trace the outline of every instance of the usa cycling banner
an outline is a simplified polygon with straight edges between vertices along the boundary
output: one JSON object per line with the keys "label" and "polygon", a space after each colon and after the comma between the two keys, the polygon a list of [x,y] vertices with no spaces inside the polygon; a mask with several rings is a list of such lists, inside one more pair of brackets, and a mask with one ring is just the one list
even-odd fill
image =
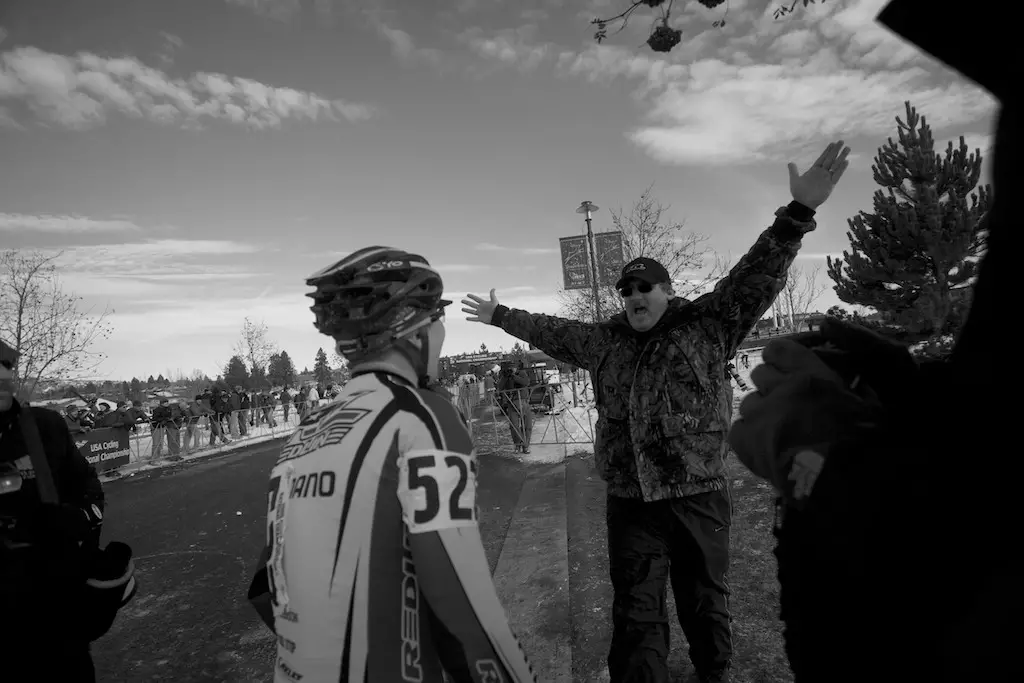
{"label": "usa cycling banner", "polygon": [[98,473],[104,472],[128,464],[130,455],[129,433],[126,429],[112,428],[102,428],[74,435],[76,446],[89,463],[93,465]]}

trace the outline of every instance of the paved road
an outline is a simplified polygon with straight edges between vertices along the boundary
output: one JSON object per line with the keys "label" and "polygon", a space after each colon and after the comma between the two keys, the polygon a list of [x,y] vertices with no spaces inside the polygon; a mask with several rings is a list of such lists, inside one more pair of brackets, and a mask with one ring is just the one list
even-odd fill
{"label": "paved road", "polygon": [[[269,442],[224,455],[138,475],[104,485],[109,500],[103,540],[125,540],[135,550],[140,591],[133,602],[122,611],[111,631],[93,646],[99,679],[103,683],[139,683],[145,681],[173,681],[177,683],[258,683],[272,680],[273,640],[244,598],[264,536],[266,482],[281,442]],[[495,458],[481,462],[480,496],[490,502],[482,513],[481,527],[493,571],[527,470],[514,461]]]}

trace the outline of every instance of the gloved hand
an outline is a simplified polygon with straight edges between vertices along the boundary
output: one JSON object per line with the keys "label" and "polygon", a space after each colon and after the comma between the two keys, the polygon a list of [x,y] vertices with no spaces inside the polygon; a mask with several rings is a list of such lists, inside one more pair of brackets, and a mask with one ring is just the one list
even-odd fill
{"label": "gloved hand", "polygon": [[828,453],[829,445],[874,423],[878,403],[851,390],[839,363],[835,370],[816,352],[791,338],[770,341],[762,353],[763,363],[751,371],[751,379],[758,391],[747,396],[740,405],[740,417],[729,432],[729,443],[739,458],[753,473],[770,481],[780,493],[790,499],[801,498],[808,495]]}
{"label": "gloved hand", "polygon": [[849,383],[857,377],[857,391],[873,394],[886,407],[895,407],[914,396],[919,378],[919,366],[907,349],[858,324],[827,317],[818,331],[795,335],[791,339],[802,345],[813,349],[828,366],[836,371]]}
{"label": "gloved hand", "polygon": [[79,614],[80,619],[79,636],[90,642],[100,637],[110,629],[118,611],[132,599],[137,592],[138,586],[134,574],[135,569],[130,545],[119,542],[111,542],[101,551],[97,553],[88,573]]}

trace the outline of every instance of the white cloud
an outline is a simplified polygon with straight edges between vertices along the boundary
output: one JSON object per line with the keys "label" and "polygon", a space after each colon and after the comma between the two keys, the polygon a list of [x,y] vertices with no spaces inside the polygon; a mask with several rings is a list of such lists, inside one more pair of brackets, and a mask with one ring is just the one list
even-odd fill
{"label": "white cloud", "polygon": [[156,294],[162,292],[174,299],[191,300],[192,291],[209,287],[211,280],[245,281],[246,277],[257,278],[249,265],[238,265],[236,257],[266,250],[255,245],[221,240],[186,240],[163,239],[127,243],[78,246],[48,251],[61,254],[58,260],[67,289],[81,296],[101,299],[126,295],[125,304],[135,305],[134,297],[144,293]]}
{"label": "white cloud", "polygon": [[710,14],[688,2],[683,11],[698,13],[676,23],[684,32],[682,44],[666,56],[628,47],[625,39],[559,53],[555,74],[582,77],[599,84],[622,79],[636,84],[634,95],[646,118],[626,135],[652,157],[665,163],[730,164],[787,157],[796,147],[836,138],[877,137],[894,133],[894,116],[901,114],[903,100],[909,99],[928,119],[935,129],[953,126],[972,128],[994,113],[994,101],[982,91],[957,79],[952,73],[877,24],[874,19],[886,0],[853,0],[806,7],[784,20],[774,21],[769,6],[763,15],[736,11],[724,30],[710,28]]}
{"label": "white cloud", "polygon": [[102,232],[139,231],[139,227],[130,221],[121,219],[103,220],[74,215],[32,215],[9,213],[0,213],[0,231],[22,231],[56,233],[93,233]]}
{"label": "white cloud", "polygon": [[474,246],[474,249],[479,251],[500,252],[512,252],[527,255],[535,255],[557,253],[558,249],[552,248],[526,247],[516,247],[499,245],[491,243],[479,243]]}
{"label": "white cloud", "polygon": [[458,263],[456,264],[439,264],[434,266],[434,269],[439,272],[442,276],[450,272],[475,272],[484,270],[488,270],[492,267],[482,264],[466,264]]}
{"label": "white cloud", "polygon": [[17,129],[24,129],[24,126],[17,122],[15,119],[5,107],[0,106],[0,127],[7,127]]}
{"label": "white cloud", "polygon": [[175,78],[132,57],[108,58],[85,52],[69,57],[26,46],[0,54],[0,99],[18,100],[45,122],[73,129],[84,129],[100,125],[114,112],[166,124],[195,125],[205,119],[226,121],[259,129],[280,127],[286,120],[335,121],[341,118],[354,122],[370,118],[374,111],[369,105],[328,98],[318,94],[217,73],[199,72],[186,79]]}
{"label": "white cloud", "polygon": [[514,66],[523,71],[530,71],[536,68],[553,52],[551,45],[544,43],[534,43],[534,37],[537,32],[537,26],[533,24],[525,24],[515,29],[508,29],[491,33],[479,28],[471,28],[464,31],[459,35],[459,40],[465,44],[474,52],[482,57],[499,62],[508,66]]}
{"label": "white cloud", "polygon": [[377,19],[370,19],[376,30],[390,45],[393,55],[401,62],[411,65],[425,63],[437,66],[441,63],[442,53],[437,49],[417,47],[409,33],[403,30],[389,26]]}
{"label": "white cloud", "polygon": [[302,6],[301,0],[225,0],[226,4],[251,11],[260,16],[280,21],[288,21],[301,10]]}
{"label": "white cloud", "polygon": [[938,85],[917,67],[906,71],[866,73],[848,69],[819,75],[808,68],[795,77],[792,68],[777,66],[736,67],[713,59],[690,66],[689,82],[671,85],[656,97],[650,118],[660,124],[642,127],[630,132],[630,138],[655,158],[667,162],[691,163],[704,161],[730,163],[776,157],[813,136],[818,139],[841,137],[848,139],[860,135],[876,137],[893,129],[893,117],[901,112],[903,104],[892,96],[894,92],[911,100],[920,111],[928,113],[938,126],[969,123],[992,114],[992,102],[976,89],[962,84]]}

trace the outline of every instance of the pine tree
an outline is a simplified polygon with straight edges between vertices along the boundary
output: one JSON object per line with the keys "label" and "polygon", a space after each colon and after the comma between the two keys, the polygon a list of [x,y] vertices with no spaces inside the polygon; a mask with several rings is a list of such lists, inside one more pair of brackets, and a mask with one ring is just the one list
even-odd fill
{"label": "pine tree", "polygon": [[260,365],[254,365],[250,374],[250,383],[249,388],[259,390],[269,387],[270,383],[266,373]]}
{"label": "pine tree", "polygon": [[156,380],[151,374],[146,381],[145,385],[147,389],[151,388],[155,385]]}
{"label": "pine tree", "polygon": [[522,363],[527,366],[527,354],[526,350],[520,342],[516,342],[508,355],[509,359],[515,364]]}
{"label": "pine tree", "polygon": [[328,358],[326,353],[322,347],[317,350],[314,363],[313,374],[316,382],[324,386],[332,382],[332,372],[328,362]]}
{"label": "pine tree", "polygon": [[937,340],[941,335],[954,334],[966,316],[971,288],[985,244],[983,217],[991,205],[991,187],[978,185],[982,162],[980,150],[970,154],[962,136],[956,149],[950,141],[943,157],[935,152],[931,129],[908,101],[906,123],[897,117],[899,142],[890,139],[878,152],[873,169],[875,182],[883,188],[873,194],[874,213],[861,212],[848,221],[852,252],[843,251],[843,259],[828,259],[828,272],[839,300],[876,309],[887,323],[897,328],[906,341]]}
{"label": "pine tree", "polygon": [[242,358],[237,355],[233,355],[228,361],[223,371],[223,381],[230,387],[241,386],[244,388],[249,388],[250,380],[248,371]]}
{"label": "pine tree", "polygon": [[290,357],[285,350],[272,355],[268,363],[268,377],[273,386],[284,386],[293,384],[295,380],[295,367]]}
{"label": "pine tree", "polygon": [[144,399],[142,382],[138,378],[133,377],[130,384],[130,390],[129,399],[135,403],[141,403]]}

